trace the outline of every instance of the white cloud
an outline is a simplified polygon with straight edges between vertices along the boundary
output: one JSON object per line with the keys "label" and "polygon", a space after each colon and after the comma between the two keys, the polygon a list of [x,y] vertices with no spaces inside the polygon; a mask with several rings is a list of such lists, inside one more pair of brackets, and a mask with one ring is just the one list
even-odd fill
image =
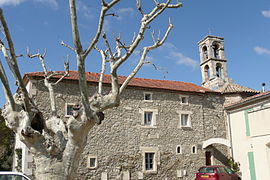
{"label": "white cloud", "polygon": [[111,25],[108,19],[105,19],[104,22],[103,27],[103,31],[108,32],[111,30]]}
{"label": "white cloud", "polygon": [[13,5],[14,5],[14,6],[19,4],[25,1],[26,0],[0,0],[0,6]]}
{"label": "white cloud", "polygon": [[159,48],[164,49],[177,50],[176,46],[175,45],[171,43],[166,42]]}
{"label": "white cloud", "polygon": [[176,64],[189,66],[193,68],[199,67],[198,66],[198,62],[195,60],[191,58],[184,55],[183,53],[179,52],[179,51],[175,45],[171,43],[165,43],[162,47],[161,45],[161,49],[167,52],[168,53],[167,58],[175,61],[176,63]]}
{"label": "white cloud", "polygon": [[181,64],[188,66],[193,67],[191,68],[196,68],[198,65],[198,63],[194,60],[193,59],[186,56],[181,53],[182,52],[171,51],[169,54],[170,58],[174,59],[175,61],[176,59],[176,64],[183,65]]}
{"label": "white cloud", "polygon": [[91,10],[90,6],[86,4],[81,1],[78,1],[77,3],[77,7],[76,5],[78,12],[78,13],[82,13],[85,18],[90,19],[94,18],[94,15]]}
{"label": "white cloud", "polygon": [[269,55],[270,57],[270,50],[262,47],[257,46],[257,47],[254,48],[254,51],[258,54],[262,55],[263,54]]}
{"label": "white cloud", "polygon": [[54,8],[57,9],[58,7],[58,5],[57,0],[34,0],[34,2],[42,3],[45,4],[49,5]]}
{"label": "white cloud", "polygon": [[270,18],[270,10],[264,10],[266,11],[262,11],[262,15],[265,17]]}
{"label": "white cloud", "polygon": [[[15,6],[20,4],[26,1],[30,1],[31,0],[0,0],[0,6],[14,5]],[[54,8],[58,8],[58,5],[57,0],[33,0],[31,1],[36,2],[45,4],[49,5]]]}
{"label": "white cloud", "polygon": [[116,19],[121,20],[126,16],[130,16],[131,18],[134,14],[134,9],[132,8],[122,8],[117,11],[118,18]]}

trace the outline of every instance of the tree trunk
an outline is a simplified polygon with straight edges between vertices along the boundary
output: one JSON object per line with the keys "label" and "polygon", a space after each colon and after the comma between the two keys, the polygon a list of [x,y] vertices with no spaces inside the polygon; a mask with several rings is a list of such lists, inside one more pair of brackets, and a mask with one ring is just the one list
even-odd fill
{"label": "tree trunk", "polygon": [[59,160],[56,158],[47,157],[42,155],[42,156],[37,155],[35,156],[34,157],[34,161],[36,166],[35,171],[35,178],[38,180],[68,180],[68,174],[65,173],[65,171],[63,161]]}
{"label": "tree trunk", "polygon": [[[78,161],[76,164],[77,159],[69,162],[64,161],[61,159],[57,159],[57,157],[53,158],[52,157],[40,156],[36,155],[35,157],[34,155],[34,160],[35,166],[36,164],[34,175],[35,173],[35,178],[38,180],[74,180],[76,176],[76,172],[78,167]],[[68,169],[67,167],[68,165]]]}

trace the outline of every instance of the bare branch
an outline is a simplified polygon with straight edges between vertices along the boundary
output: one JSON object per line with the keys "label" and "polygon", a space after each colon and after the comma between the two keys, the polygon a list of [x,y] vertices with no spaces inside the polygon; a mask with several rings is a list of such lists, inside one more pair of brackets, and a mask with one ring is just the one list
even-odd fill
{"label": "bare branch", "polygon": [[98,41],[99,38],[101,34],[103,28],[105,16],[107,11],[117,3],[121,0],[113,0],[109,3],[107,3],[103,0],[102,1],[102,7],[100,12],[99,21],[98,27],[94,38],[92,39],[90,44],[88,48],[83,52],[83,57],[86,57],[94,47]]}
{"label": "bare branch", "polygon": [[149,24],[152,21],[160,15],[165,9],[169,7],[172,8],[176,8],[181,7],[182,4],[178,2],[177,4],[173,4],[171,5],[169,4],[171,0],[167,0],[167,1],[168,2],[159,4],[148,14],[143,16],[141,20],[141,24],[138,35],[137,36],[129,47],[128,52],[124,55],[115,63],[113,68],[116,69],[124,62],[128,59],[128,58],[133,52],[136,48],[140,42],[144,37],[144,34]]}
{"label": "bare branch", "polygon": [[83,51],[80,39],[78,27],[77,20],[76,5],[75,0],[71,0],[69,1],[70,9],[70,14],[71,20],[72,32],[73,40],[75,47],[76,53],[79,54]]}
{"label": "bare branch", "polygon": [[106,36],[106,35],[105,31],[102,35],[102,36],[104,40],[104,42],[110,55],[110,59],[114,61],[115,60],[114,55],[111,49],[110,45]]}
{"label": "bare branch", "polygon": [[83,107],[87,117],[91,117],[90,106],[89,101],[89,97],[87,89],[87,85],[85,71],[85,60],[87,56],[94,47],[98,41],[104,24],[104,19],[107,11],[113,6],[121,0],[113,0],[109,3],[107,3],[103,0],[101,9],[100,13],[99,22],[96,33],[94,37],[90,42],[90,44],[87,49],[83,51],[82,48],[79,36],[78,26],[77,22],[76,11],[75,0],[69,0],[72,29],[73,35],[73,40],[76,50],[77,64],[79,76],[79,84]]}
{"label": "bare branch", "polygon": [[23,54],[18,54],[20,55],[16,55],[16,58],[23,57]]}
{"label": "bare branch", "polygon": [[58,79],[55,83],[52,84],[55,85],[56,85],[60,82],[66,77],[69,76],[69,56],[67,56],[67,59],[65,63],[64,61],[64,65],[65,73],[60,75],[62,75],[62,77]]}
{"label": "bare branch", "polygon": [[107,4],[105,1],[106,0],[102,0],[102,6],[105,6],[106,8]]}
{"label": "bare branch", "polygon": [[155,43],[156,42],[155,37],[155,31],[153,30],[151,34],[153,42]]}
{"label": "bare branch", "polygon": [[162,45],[166,40],[173,27],[173,25],[171,24],[169,24],[168,28],[162,40],[157,40],[154,44],[154,45],[146,47],[144,47],[143,52],[140,59],[139,63],[137,65],[121,86],[119,92],[121,94],[131,80],[137,73],[145,62],[146,56],[147,58],[147,53],[151,50],[156,48]]}
{"label": "bare branch", "polygon": [[[63,80],[63,78],[69,75],[69,63],[68,61],[64,63],[65,71],[65,73],[57,73],[53,72],[49,73],[47,70],[44,60],[46,53],[46,48],[43,55],[39,52],[35,54],[31,54],[29,51],[29,48],[27,48],[27,56],[30,58],[34,58],[38,57],[42,66],[44,73],[44,78],[45,76],[44,83],[47,88],[48,88],[50,97],[51,107],[52,115],[55,116],[57,115],[56,104],[55,100],[55,96],[53,86],[56,85]],[[55,83],[50,83],[49,81],[51,77],[55,76],[58,75],[62,75],[62,77],[58,79]]]}
{"label": "bare branch", "polygon": [[134,32],[133,38],[131,42],[131,44],[133,44],[136,38],[136,33]]}
{"label": "bare branch", "polygon": [[107,13],[109,14],[105,14],[105,16],[111,16],[120,17],[115,13]]}
{"label": "bare branch", "polygon": [[[18,82],[20,88],[21,88],[24,98],[24,105],[27,112],[30,112],[30,99],[27,91],[22,78],[20,72],[17,62],[16,57],[16,55],[13,44],[8,27],[6,22],[1,8],[0,9],[0,20],[2,24],[5,36],[7,40],[9,48],[10,54],[10,59],[8,55],[9,54],[4,54],[4,55],[10,66],[12,72],[14,76]],[[3,50],[6,51],[6,49],[3,44],[2,42],[2,52],[4,53]]]}
{"label": "bare branch", "polygon": [[102,63],[100,75],[98,89],[98,94],[102,94],[102,88],[104,76],[106,68],[106,64],[107,60],[106,61],[107,56],[106,52],[97,48],[96,46],[95,49],[100,52],[102,59]]}
{"label": "bare branch", "polygon": [[160,3],[156,0],[153,0],[156,5],[158,5]]}
{"label": "bare branch", "polygon": [[39,54],[41,53],[39,52],[35,54],[31,54],[29,51],[29,48],[27,48],[27,56],[32,59],[33,58],[38,57],[41,63],[43,70],[45,74],[45,78],[46,77],[48,76],[48,72],[44,61],[44,58],[46,54],[46,48],[43,55]]}
{"label": "bare branch", "polygon": [[127,50],[128,46],[127,48],[123,42],[122,44],[122,40],[121,42],[120,38],[116,38],[116,47],[118,48],[116,48],[118,55],[119,58],[121,55],[121,51],[120,51],[123,47],[127,53],[128,49]]}
{"label": "bare branch", "polygon": [[4,89],[5,96],[7,100],[10,104],[10,106],[13,112],[14,110],[15,112],[15,102],[10,88],[7,76],[6,75],[5,71],[2,64],[1,59],[0,61],[0,78],[2,82]]}
{"label": "bare branch", "polygon": [[149,17],[151,18],[148,19],[149,23],[152,21],[165,10],[168,6],[171,0],[167,0],[166,3],[160,3],[156,5],[156,7],[152,10],[153,11],[149,13]]}
{"label": "bare branch", "polygon": [[143,17],[144,15],[144,13],[141,6],[141,0],[137,0],[137,3],[136,3],[138,11],[140,12]]}
{"label": "bare branch", "polygon": [[63,42],[65,41],[61,41],[61,45],[68,48],[73,51],[76,52],[74,48],[73,48],[69,45],[65,43]]}

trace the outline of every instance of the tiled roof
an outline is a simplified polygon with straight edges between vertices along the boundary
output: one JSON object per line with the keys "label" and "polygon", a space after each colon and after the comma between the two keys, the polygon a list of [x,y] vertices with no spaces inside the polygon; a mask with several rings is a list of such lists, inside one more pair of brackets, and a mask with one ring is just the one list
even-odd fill
{"label": "tiled roof", "polygon": [[[178,91],[189,92],[203,93],[210,92],[215,93],[215,91],[196,85],[192,83],[176,81],[162,80],[149,79],[139,78],[134,78],[130,81],[129,86],[145,88],[161,89],[166,90]],[[86,73],[87,81],[89,82],[93,82],[97,83],[99,80],[99,75],[101,74],[97,73],[88,72]],[[24,79],[26,82],[29,77],[35,78],[40,78],[44,76],[44,72],[33,72],[29,73],[24,74]],[[77,71],[70,71],[69,76],[64,78],[66,80],[73,80],[77,81],[78,79],[78,75]],[[105,75],[103,83],[107,84],[110,83],[110,75]],[[119,84],[123,83],[126,78],[125,76],[119,76]],[[62,76],[55,76],[55,78],[59,78]]]}
{"label": "tiled roof", "polygon": [[253,96],[251,96],[247,98],[246,98],[234,103],[226,105],[225,108],[228,109],[234,108],[239,106],[254,102],[260,100],[264,99],[265,98],[269,98],[270,96],[270,91],[266,91],[268,92],[262,92]]}
{"label": "tiled roof", "polygon": [[216,90],[217,91],[223,93],[223,94],[228,93],[238,93],[236,92],[241,93],[258,93],[260,92],[253,89],[246,87],[230,82],[228,83],[227,83],[222,87]]}

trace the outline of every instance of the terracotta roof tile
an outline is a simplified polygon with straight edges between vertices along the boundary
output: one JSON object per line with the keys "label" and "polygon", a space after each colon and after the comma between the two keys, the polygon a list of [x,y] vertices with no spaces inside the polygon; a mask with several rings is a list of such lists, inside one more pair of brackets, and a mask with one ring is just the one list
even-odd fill
{"label": "terracotta roof tile", "polygon": [[[215,91],[196,85],[192,83],[176,81],[162,80],[149,79],[139,78],[134,78],[130,81],[129,86],[130,86],[146,88],[160,89],[176,91],[191,92],[203,93],[207,92],[211,92],[215,93]],[[87,81],[90,82],[98,82],[99,80],[99,73],[86,72]],[[24,77],[24,79],[26,79],[30,77],[43,77],[45,73],[41,72],[32,72],[30,73],[26,73]],[[64,78],[64,79],[69,80],[78,80],[78,75],[77,71],[70,71],[69,76]],[[110,75],[105,75],[103,83],[110,83]],[[119,84],[123,83],[126,78],[125,76],[119,76]],[[60,76],[55,76],[55,78],[59,78],[62,76],[58,75]],[[57,71],[60,72],[62,71]]]}
{"label": "terracotta roof tile", "polygon": [[247,98],[241,100],[237,102],[235,102],[231,104],[226,105],[225,108],[228,109],[244,104],[258,100],[262,99],[266,97],[269,97],[270,95],[270,91],[266,91],[268,92],[262,92],[253,96],[251,96]]}
{"label": "terracotta roof tile", "polygon": [[258,93],[260,92],[253,89],[246,87],[233,83],[229,82],[231,83],[227,83],[222,87],[216,90],[217,91],[223,93],[223,94],[228,93],[238,93],[236,92],[241,93]]}

